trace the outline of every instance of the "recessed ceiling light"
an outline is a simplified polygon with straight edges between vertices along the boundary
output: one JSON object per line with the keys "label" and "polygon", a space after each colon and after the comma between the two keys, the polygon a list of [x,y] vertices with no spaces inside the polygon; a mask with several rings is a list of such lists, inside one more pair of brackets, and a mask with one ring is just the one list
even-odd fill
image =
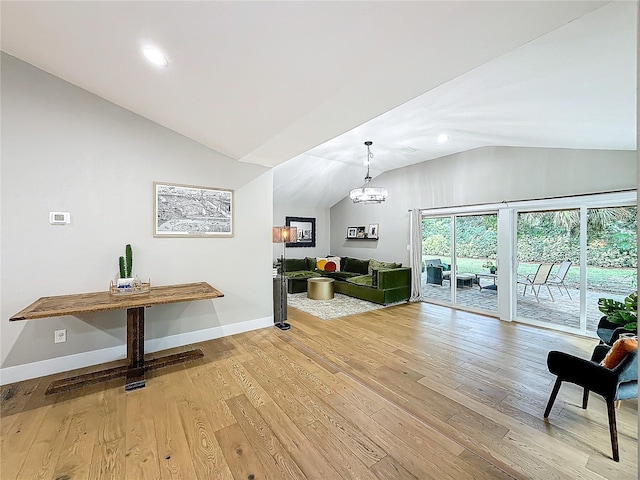
{"label": "recessed ceiling light", "polygon": [[437,142],[439,143],[443,143],[448,141],[449,140],[449,136],[445,134],[440,134],[437,138]]}
{"label": "recessed ceiling light", "polygon": [[145,46],[143,49],[143,53],[146,58],[153,64],[160,67],[164,67],[168,66],[168,60],[161,50],[155,47],[151,46]]}

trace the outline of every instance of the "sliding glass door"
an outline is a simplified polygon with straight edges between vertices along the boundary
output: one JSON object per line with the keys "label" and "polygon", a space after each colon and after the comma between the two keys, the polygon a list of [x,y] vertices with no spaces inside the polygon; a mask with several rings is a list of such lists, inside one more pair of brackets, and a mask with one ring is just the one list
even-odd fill
{"label": "sliding glass door", "polygon": [[592,333],[596,331],[597,324],[602,314],[598,309],[597,299],[603,297],[622,301],[631,293],[637,291],[637,250],[636,207],[612,207],[608,208],[593,208],[587,209],[587,253],[586,280],[587,284],[586,323],[586,331]]}
{"label": "sliding glass door", "polygon": [[422,254],[423,261],[422,288],[424,298],[438,303],[459,305],[471,309],[496,314],[498,305],[497,296],[497,213],[474,215],[455,215],[423,219]]}
{"label": "sliding glass door", "polygon": [[424,298],[440,303],[451,303],[451,290],[448,286],[448,277],[451,265],[451,218],[446,216],[441,218],[423,218],[422,225],[422,290]]}
{"label": "sliding glass door", "polygon": [[534,211],[518,213],[517,226],[517,319],[524,322],[557,326],[562,329],[580,329],[580,209],[566,209],[551,211]]}
{"label": "sliding glass door", "polygon": [[602,315],[598,308],[598,298],[609,298],[621,301],[637,289],[637,192],[632,191],[538,200],[422,211],[423,296],[425,300],[473,311],[485,312],[505,320],[522,322],[595,337],[598,321]]}
{"label": "sliding glass door", "polygon": [[487,213],[487,214],[455,216],[455,264],[456,268],[455,281],[455,304],[475,310],[496,313],[498,308],[497,287],[497,217],[497,213]]}
{"label": "sliding glass door", "polygon": [[[584,206],[580,208],[550,211],[524,212],[518,213],[517,228],[517,319],[527,323],[542,324],[565,330],[594,335],[601,315],[598,306],[599,298],[610,298],[622,301],[628,295],[637,290],[637,258],[636,207],[622,207],[588,208]],[[586,259],[584,271],[584,288],[581,274],[581,259]],[[553,265],[546,278],[544,268]]]}

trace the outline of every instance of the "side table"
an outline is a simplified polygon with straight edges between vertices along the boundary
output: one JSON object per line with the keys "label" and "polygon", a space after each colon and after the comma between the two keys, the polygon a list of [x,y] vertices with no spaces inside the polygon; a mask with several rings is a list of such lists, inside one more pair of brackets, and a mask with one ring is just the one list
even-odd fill
{"label": "side table", "polygon": [[[476,276],[476,280],[480,290],[481,292],[483,289],[492,290],[496,290],[497,292],[497,286],[496,282],[497,274],[487,273],[476,273],[475,276]],[[493,283],[486,285],[482,285],[480,281],[481,278],[493,279]]]}
{"label": "side table", "polygon": [[330,278],[322,277],[320,278],[311,278],[307,280],[307,298],[315,300],[328,300],[334,298],[334,279]]}

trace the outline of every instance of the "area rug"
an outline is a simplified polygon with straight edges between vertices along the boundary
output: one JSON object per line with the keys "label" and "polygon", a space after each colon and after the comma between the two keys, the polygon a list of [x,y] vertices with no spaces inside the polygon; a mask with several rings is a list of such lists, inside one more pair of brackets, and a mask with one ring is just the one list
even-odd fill
{"label": "area rug", "polygon": [[327,320],[384,308],[385,306],[336,293],[333,299],[329,300],[313,300],[307,298],[307,293],[288,294],[287,299],[288,305],[322,319]]}

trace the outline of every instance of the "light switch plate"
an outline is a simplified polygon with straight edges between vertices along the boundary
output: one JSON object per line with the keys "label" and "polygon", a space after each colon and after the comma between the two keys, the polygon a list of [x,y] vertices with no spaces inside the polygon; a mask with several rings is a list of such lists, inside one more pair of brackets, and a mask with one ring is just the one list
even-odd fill
{"label": "light switch plate", "polygon": [[59,330],[55,330],[54,333],[54,343],[63,343],[67,341],[66,330],[67,329],[63,329]]}

